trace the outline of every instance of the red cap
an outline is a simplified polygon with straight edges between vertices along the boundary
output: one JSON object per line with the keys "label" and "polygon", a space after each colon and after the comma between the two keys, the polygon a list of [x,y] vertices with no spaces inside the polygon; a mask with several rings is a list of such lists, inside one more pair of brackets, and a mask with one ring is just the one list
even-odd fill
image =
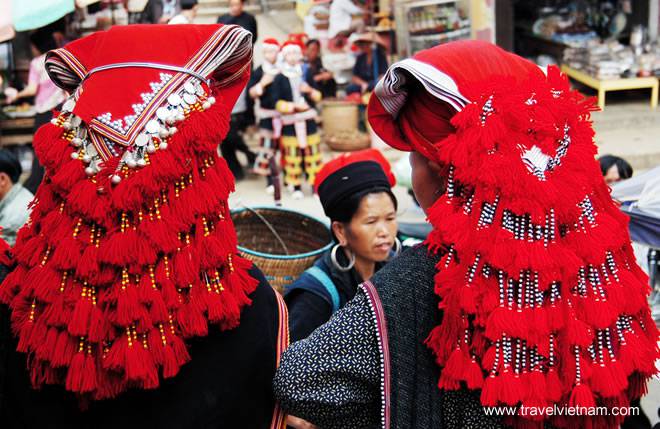
{"label": "red cap", "polygon": [[280,48],[280,43],[274,38],[269,38],[264,40],[263,39],[262,46],[265,47],[267,45],[275,47],[277,47],[278,51]]}
{"label": "red cap", "polygon": [[301,52],[303,51],[303,47],[302,44],[296,41],[292,40],[287,40],[282,46],[282,51],[283,53],[290,52],[290,51],[297,50]]}
{"label": "red cap", "polygon": [[377,162],[381,167],[390,184],[390,187],[394,187],[396,183],[396,179],[392,171],[389,163],[379,150],[375,149],[368,149],[360,151],[345,153],[326,163],[316,176],[314,188],[317,193],[319,187],[329,176],[347,166],[359,162]]}

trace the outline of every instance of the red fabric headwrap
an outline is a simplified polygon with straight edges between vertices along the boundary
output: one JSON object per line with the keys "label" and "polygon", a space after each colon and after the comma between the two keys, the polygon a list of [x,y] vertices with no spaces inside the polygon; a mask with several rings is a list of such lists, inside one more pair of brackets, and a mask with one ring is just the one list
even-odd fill
{"label": "red fabric headwrap", "polygon": [[388,179],[391,187],[394,187],[396,183],[396,179],[391,170],[391,167],[389,163],[379,150],[373,149],[367,149],[341,155],[326,163],[321,170],[317,174],[314,187],[316,192],[323,181],[329,176],[346,166],[354,163],[366,161],[374,161],[380,165]]}
{"label": "red fabric headwrap", "polygon": [[[654,361],[660,357],[657,329],[647,304],[648,280],[635,261],[627,231],[627,220],[611,199],[595,158],[596,151],[589,115],[594,105],[569,87],[568,80],[552,67],[545,76],[537,66],[491,45],[478,42],[463,42],[436,47],[393,66],[377,87],[368,109],[373,129],[395,148],[418,151],[433,160],[448,166],[447,191],[427,212],[433,230],[427,240],[431,250],[445,252],[437,267],[435,290],[441,301],[442,323],[430,333],[427,342],[442,369],[439,386],[443,390],[481,389],[481,401],[484,406],[625,406],[645,392],[647,380],[658,372]],[[529,415],[506,418],[514,427],[542,427],[546,419],[555,427],[618,427],[623,417],[533,417]],[[447,135],[449,115],[428,109],[430,95],[455,110],[450,122],[453,131]],[[429,92],[427,96],[407,92],[413,78]]]}
{"label": "red fabric headwrap", "polygon": [[[227,134],[232,106],[248,80],[252,46],[248,32],[236,26],[119,26],[90,36],[48,54],[47,69],[55,83],[73,92],[60,114],[36,133],[34,147],[47,172],[36,195],[29,224],[19,232],[15,252],[17,267],[0,286],[0,301],[10,304],[12,328],[19,339],[18,350],[30,354],[28,361],[33,385],[62,384],[69,390],[93,399],[111,398],[129,387],[157,388],[161,377],[173,377],[189,359],[185,338],[208,335],[209,324],[222,330],[235,328],[257,282],[246,272],[252,265],[237,254],[236,237],[226,201],[233,188],[233,179],[224,160],[217,155],[217,145]],[[181,67],[211,80],[209,85],[186,72],[128,66],[87,74],[96,67],[124,62],[146,62]]]}

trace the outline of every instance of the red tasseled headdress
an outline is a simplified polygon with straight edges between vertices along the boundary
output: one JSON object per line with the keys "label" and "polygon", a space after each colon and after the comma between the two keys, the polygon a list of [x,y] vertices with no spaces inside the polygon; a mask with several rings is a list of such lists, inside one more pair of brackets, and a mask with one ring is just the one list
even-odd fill
{"label": "red tasseled headdress", "polygon": [[[637,265],[630,244],[626,218],[612,201],[595,159],[594,133],[589,117],[594,105],[569,87],[566,77],[553,67],[546,73],[528,61],[486,43],[472,41],[445,44],[393,65],[377,87],[369,105],[370,122],[377,134],[396,148],[416,151],[448,167],[447,190],[427,212],[434,229],[427,240],[432,250],[447,250],[437,267],[435,290],[441,299],[442,323],[430,333],[427,342],[442,369],[438,387],[445,390],[480,389],[482,405],[571,406],[625,406],[645,393],[646,381],[656,373],[658,332],[646,300],[649,290],[647,277]],[[554,417],[550,421],[557,427],[617,427],[623,417]],[[516,427],[542,427],[543,418],[517,416],[508,421]],[[408,94],[412,82],[427,93],[421,98]]]}
{"label": "red tasseled headdress", "polygon": [[48,54],[46,68],[54,82],[72,93],[59,116],[36,132],[34,147],[47,172],[36,195],[29,224],[21,230],[14,250],[17,266],[0,287],[0,301],[10,305],[12,327],[19,340],[18,351],[27,353],[32,385],[59,384],[87,398],[101,399],[115,396],[130,387],[158,388],[161,378],[174,377],[189,358],[185,339],[207,335],[209,329],[229,330],[239,325],[241,308],[251,303],[248,296],[257,285],[247,272],[251,264],[237,255],[235,234],[226,201],[234,183],[225,161],[217,156],[217,147],[228,131],[231,109],[249,77],[251,46],[249,33],[235,26],[191,26],[118,26],[82,39]]}

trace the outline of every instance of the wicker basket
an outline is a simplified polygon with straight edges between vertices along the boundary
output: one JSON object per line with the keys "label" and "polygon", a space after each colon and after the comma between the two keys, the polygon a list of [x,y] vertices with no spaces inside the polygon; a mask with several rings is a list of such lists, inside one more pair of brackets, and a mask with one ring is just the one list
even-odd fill
{"label": "wicker basket", "polygon": [[332,237],[329,229],[325,224],[318,220],[298,212],[274,207],[260,207],[237,209],[231,213],[238,239],[238,249],[244,257],[254,262],[262,271],[272,286],[277,290],[281,292],[285,286],[291,283],[296,279],[319,258],[321,254],[330,249],[332,245]]}
{"label": "wicker basket", "polygon": [[359,109],[357,104],[350,102],[335,100],[324,100],[322,103],[321,117],[322,119],[323,131],[326,136],[332,136],[340,132],[353,131],[358,130],[359,114]]}
{"label": "wicker basket", "polygon": [[369,148],[371,144],[371,140],[368,134],[355,130],[350,131],[343,131],[330,135],[324,134],[324,141],[333,151],[344,152],[355,151]]}

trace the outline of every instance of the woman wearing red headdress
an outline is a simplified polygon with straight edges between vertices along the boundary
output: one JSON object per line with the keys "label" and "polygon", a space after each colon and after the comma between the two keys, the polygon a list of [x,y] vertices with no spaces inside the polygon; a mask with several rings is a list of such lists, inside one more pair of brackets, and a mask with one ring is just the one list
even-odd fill
{"label": "woman wearing red headdress", "polygon": [[388,162],[378,150],[369,149],[342,155],[325,164],[318,175],[315,187],[326,215],[330,219],[335,245],[298,279],[286,288],[285,299],[290,315],[290,337],[293,342],[307,337],[315,329],[329,320],[332,314],[341,308],[354,297],[359,284],[370,278],[401,250],[401,244],[396,237],[397,229],[396,213],[397,201],[391,189],[396,183]]}
{"label": "woman wearing red headdress", "polygon": [[238,255],[227,199],[234,185],[227,163],[217,155],[217,144],[227,133],[231,109],[248,80],[251,55],[251,34],[234,25],[121,26],[83,38],[46,55],[46,67],[51,80],[71,94],[57,117],[37,131],[34,148],[47,173],[35,197],[30,221],[19,233],[14,250],[16,266],[0,286],[0,302],[8,305],[12,337],[1,344],[6,354],[0,370],[0,420],[3,428],[61,427],[156,428],[223,427],[280,428],[283,420],[268,389],[282,348],[287,344],[286,308],[257,268]]}
{"label": "woman wearing red headdress", "polygon": [[[397,149],[411,151],[414,192],[434,229],[423,245],[404,253],[363,284],[353,300],[305,340],[294,344],[285,354],[273,386],[285,410],[322,428],[479,428],[502,427],[618,428],[622,415],[594,415],[595,407],[623,407],[646,392],[646,381],[657,373],[658,333],[647,303],[648,280],[634,260],[625,218],[612,201],[599,171],[589,114],[594,105],[572,89],[555,67],[545,73],[528,61],[483,42],[469,41],[441,45],[395,64],[377,86],[369,106],[370,123],[377,134]],[[497,417],[485,414],[485,406],[518,406],[515,416]],[[564,415],[540,414],[555,405]]]}

